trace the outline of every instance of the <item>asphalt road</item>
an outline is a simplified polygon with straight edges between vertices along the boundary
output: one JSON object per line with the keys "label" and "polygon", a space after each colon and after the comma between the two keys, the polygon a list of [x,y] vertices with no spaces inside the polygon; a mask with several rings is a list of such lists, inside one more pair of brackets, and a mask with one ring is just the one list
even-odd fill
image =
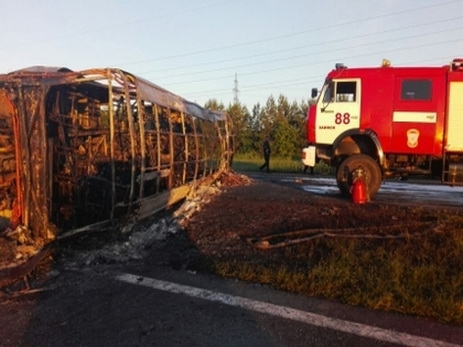
{"label": "asphalt road", "polygon": [[0,346],[374,346],[454,346],[463,345],[463,332],[461,328],[399,315],[372,311],[277,291],[267,287],[161,267],[148,267],[142,263],[132,263],[125,266],[102,266],[63,273],[58,287],[39,295],[30,295],[3,302],[0,306]]}
{"label": "asphalt road", "polygon": [[[388,179],[382,185],[379,191],[373,198],[371,203],[387,203],[428,206],[445,207],[463,207],[463,187],[452,187],[441,184],[439,181],[418,179],[410,179],[406,181],[400,181],[392,179]],[[262,180],[270,181],[276,184],[281,184],[304,190],[311,193],[328,196],[343,198],[340,193],[334,177],[317,175],[312,176],[308,174],[291,174],[274,172],[269,174],[263,173],[246,173],[249,177]]]}

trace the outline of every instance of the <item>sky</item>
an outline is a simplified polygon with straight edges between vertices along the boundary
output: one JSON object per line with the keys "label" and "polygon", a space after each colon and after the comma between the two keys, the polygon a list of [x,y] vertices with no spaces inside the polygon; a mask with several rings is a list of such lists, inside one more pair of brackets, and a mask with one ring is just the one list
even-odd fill
{"label": "sky", "polygon": [[463,0],[355,0],[351,1],[265,0],[119,0],[18,0],[4,2],[2,9],[2,29],[0,33],[0,73],[7,73],[15,70],[37,65],[66,67],[76,71],[92,68],[116,67],[144,78],[188,100],[204,105],[208,100],[215,99],[227,106],[234,102],[235,97],[250,110],[257,104],[264,105],[270,96],[277,98],[282,94],[291,102],[308,102],[311,88],[321,86],[327,73],[339,62],[351,67],[379,66],[384,58],[390,60],[393,66],[443,66],[458,57],[463,58]]}

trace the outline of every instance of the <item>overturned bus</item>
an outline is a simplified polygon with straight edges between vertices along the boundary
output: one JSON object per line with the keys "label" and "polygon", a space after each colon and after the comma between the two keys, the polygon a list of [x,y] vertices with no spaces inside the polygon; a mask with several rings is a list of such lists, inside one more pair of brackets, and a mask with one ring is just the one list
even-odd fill
{"label": "overturned bus", "polygon": [[230,121],[226,114],[205,109],[147,81],[119,69],[93,69],[76,72],[65,68],[34,67],[0,75],[0,231],[20,225],[26,227],[35,238],[49,240],[66,231],[84,230],[101,226],[131,216],[143,218],[185,197],[192,187],[202,180],[216,175],[229,166],[233,155],[233,139]]}

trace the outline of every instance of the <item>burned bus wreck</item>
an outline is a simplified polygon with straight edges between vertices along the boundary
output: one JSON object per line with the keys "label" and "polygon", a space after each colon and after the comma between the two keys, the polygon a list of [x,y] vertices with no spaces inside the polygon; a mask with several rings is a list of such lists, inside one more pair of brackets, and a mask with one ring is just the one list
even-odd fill
{"label": "burned bus wreck", "polygon": [[230,123],[226,114],[207,110],[151,83],[119,69],[95,69],[76,72],[65,69],[36,67],[0,75],[0,208],[1,230],[23,226],[29,230],[36,239],[51,240],[64,232],[89,229],[132,216],[139,218],[145,217],[186,196],[193,185],[226,169],[230,163],[234,151]]}

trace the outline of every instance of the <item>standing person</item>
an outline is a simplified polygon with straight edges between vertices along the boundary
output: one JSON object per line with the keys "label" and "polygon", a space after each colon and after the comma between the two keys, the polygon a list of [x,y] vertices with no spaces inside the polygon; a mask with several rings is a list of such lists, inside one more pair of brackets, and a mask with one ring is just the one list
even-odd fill
{"label": "standing person", "polygon": [[269,163],[271,151],[269,137],[266,137],[266,138],[263,144],[263,153],[265,162],[260,166],[260,170],[262,171],[265,167],[267,171],[268,174],[269,172]]}
{"label": "standing person", "polygon": [[304,165],[303,173],[307,173],[307,170],[310,169],[310,175],[313,175],[314,173],[314,167],[312,166]]}

